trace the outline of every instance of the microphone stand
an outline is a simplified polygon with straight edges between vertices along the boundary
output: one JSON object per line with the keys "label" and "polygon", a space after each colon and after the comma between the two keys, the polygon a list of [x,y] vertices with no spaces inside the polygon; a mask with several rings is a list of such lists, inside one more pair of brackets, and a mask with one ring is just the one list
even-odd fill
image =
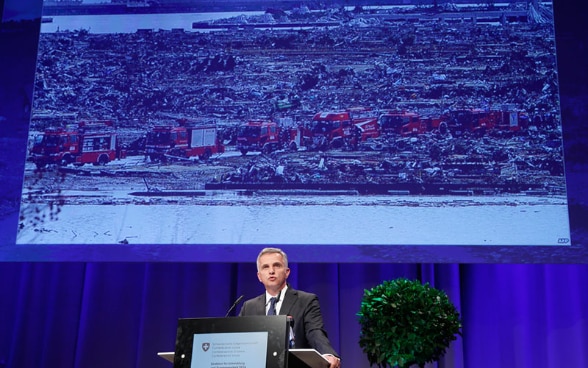
{"label": "microphone stand", "polygon": [[235,308],[238,304],[244,297],[244,295],[240,295],[242,296],[239,296],[226,313],[225,318],[229,316],[229,315]]}

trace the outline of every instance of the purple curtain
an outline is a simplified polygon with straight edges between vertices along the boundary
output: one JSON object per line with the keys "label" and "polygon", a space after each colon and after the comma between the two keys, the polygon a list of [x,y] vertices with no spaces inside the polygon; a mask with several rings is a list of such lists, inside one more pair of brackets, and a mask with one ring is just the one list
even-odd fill
{"label": "purple curtain", "polygon": [[[250,298],[264,291],[257,279],[254,262],[246,264],[133,263],[0,263],[2,290],[0,301],[0,367],[153,367],[170,368],[171,364],[158,357],[157,351],[174,351],[176,320],[181,317],[222,317],[241,293]],[[584,367],[588,365],[588,265],[485,265],[339,264],[320,263],[316,264],[291,264],[292,271],[290,281],[293,287],[318,293],[327,329],[334,345],[341,353],[344,366],[357,368],[370,367],[358,344],[359,328],[356,316],[364,290],[386,280],[402,277],[421,280],[446,291],[461,313],[463,322],[463,336],[456,340],[439,363],[429,366],[448,367]]]}

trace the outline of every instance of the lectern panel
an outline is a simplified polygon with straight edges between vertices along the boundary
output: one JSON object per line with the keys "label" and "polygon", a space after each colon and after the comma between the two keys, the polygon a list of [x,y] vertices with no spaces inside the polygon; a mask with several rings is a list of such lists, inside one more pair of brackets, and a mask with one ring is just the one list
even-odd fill
{"label": "lectern panel", "polygon": [[246,317],[212,318],[187,318],[178,320],[178,325],[174,363],[174,368],[257,368],[261,367],[272,368],[286,368],[288,329],[287,316],[248,316]]}

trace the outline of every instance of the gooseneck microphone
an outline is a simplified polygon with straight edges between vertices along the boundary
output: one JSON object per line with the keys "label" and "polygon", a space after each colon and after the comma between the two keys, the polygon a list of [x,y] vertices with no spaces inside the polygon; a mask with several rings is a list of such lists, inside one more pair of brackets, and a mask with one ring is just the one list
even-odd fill
{"label": "gooseneck microphone", "polygon": [[288,315],[287,318],[287,320],[289,324],[289,341],[288,346],[289,344],[289,349],[293,349],[295,348],[295,344],[294,325],[294,320],[292,316]]}
{"label": "gooseneck microphone", "polygon": [[226,313],[225,318],[229,316],[229,315],[235,308],[238,304],[244,297],[244,295],[240,295],[242,296],[239,296]]}

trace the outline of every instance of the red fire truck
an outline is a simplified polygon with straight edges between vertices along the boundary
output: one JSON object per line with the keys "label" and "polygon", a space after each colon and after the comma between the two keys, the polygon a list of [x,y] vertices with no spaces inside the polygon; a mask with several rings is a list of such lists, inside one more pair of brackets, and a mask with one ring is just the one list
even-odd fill
{"label": "red fire truck", "polygon": [[224,152],[224,147],[218,138],[216,125],[209,123],[202,124],[201,122],[197,122],[184,119],[179,119],[176,124],[154,126],[147,135],[145,146],[146,154],[154,161],[166,161],[169,159],[187,159],[193,157],[197,157],[201,160],[206,160],[210,158],[212,154]]}
{"label": "red fire truck", "polygon": [[506,131],[515,132],[527,129],[529,124],[529,118],[528,114],[524,111],[510,110],[506,110],[495,111],[494,113],[495,125],[496,129],[501,129],[499,130]]}
{"label": "red fire truck", "polygon": [[271,121],[259,120],[251,120],[239,126],[237,134],[237,149],[242,153],[240,154],[245,155],[250,151],[257,151],[265,153],[269,153],[281,148],[280,134],[280,130],[277,123]]}
{"label": "red fire truck", "polygon": [[457,109],[447,112],[442,118],[442,124],[445,123],[449,132],[455,136],[460,136],[468,132],[479,136],[483,135],[488,131],[494,129],[495,124],[493,115],[491,112],[481,109]]}
{"label": "red fire truck", "polygon": [[378,120],[379,126],[382,134],[397,134],[403,136],[417,135],[425,133],[428,129],[427,124],[423,121],[418,113],[403,111],[385,111],[380,116]]}
{"label": "red fire truck", "polygon": [[31,158],[38,168],[42,168],[49,164],[55,164],[64,165],[72,164],[82,165],[86,163],[91,163],[95,165],[104,165],[118,157],[117,151],[122,152],[121,150],[117,150],[117,141],[113,121],[83,121],[75,125],[69,125],[64,127],[50,128],[46,129],[40,138],[37,139],[31,150]]}
{"label": "red fire truck", "polygon": [[455,136],[459,136],[465,133],[471,133],[479,137],[492,130],[497,130],[513,132],[528,128],[528,116],[525,112],[510,108],[505,108],[498,110],[493,110],[477,109],[473,109],[458,109],[452,110],[441,116],[441,126],[445,125],[448,131]]}
{"label": "red fire truck", "polygon": [[302,144],[309,149],[315,149],[324,150],[331,148],[356,147],[359,142],[367,140],[369,138],[377,138],[380,134],[377,119],[369,110],[361,108],[354,108],[341,111],[331,111],[316,113],[310,123],[303,128],[303,135]]}
{"label": "red fire truck", "polygon": [[378,121],[377,114],[370,109],[361,107],[346,109],[349,113],[356,132],[355,137],[361,141],[365,141],[370,138],[378,138],[381,134],[381,130],[379,126]]}

